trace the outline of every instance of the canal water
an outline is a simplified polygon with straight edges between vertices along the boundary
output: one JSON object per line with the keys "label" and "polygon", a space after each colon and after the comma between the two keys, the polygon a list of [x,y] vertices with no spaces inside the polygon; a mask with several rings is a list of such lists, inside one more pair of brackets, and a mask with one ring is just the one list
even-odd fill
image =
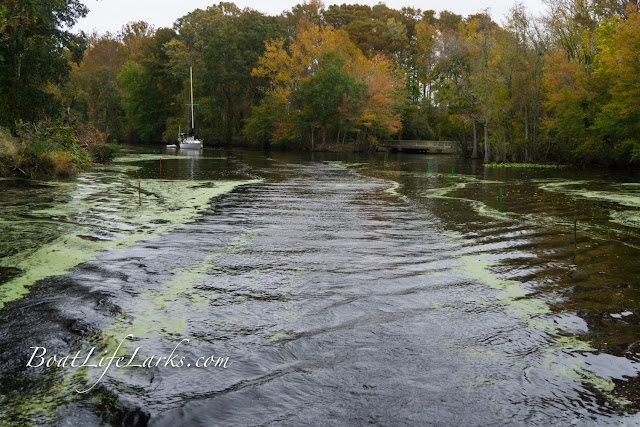
{"label": "canal water", "polygon": [[638,175],[566,168],[493,168],[456,157],[402,154],[385,155],[222,151],[205,150],[199,155],[154,148],[127,147],[113,165],[88,171],[70,179],[37,181],[1,180],[0,189],[0,425],[362,425],[634,425],[640,422],[640,184]]}

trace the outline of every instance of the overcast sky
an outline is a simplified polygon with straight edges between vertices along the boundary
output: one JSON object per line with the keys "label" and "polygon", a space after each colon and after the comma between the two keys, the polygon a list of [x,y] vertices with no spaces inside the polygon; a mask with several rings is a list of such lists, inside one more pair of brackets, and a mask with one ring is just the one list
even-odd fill
{"label": "overcast sky", "polygon": [[[83,19],[75,26],[73,30],[83,30],[88,33],[96,29],[99,33],[119,31],[125,23],[143,20],[157,27],[171,27],[176,19],[198,8],[204,9],[212,4],[218,4],[219,0],[93,0],[83,0],[90,10],[87,17]],[[493,19],[500,22],[503,17],[514,4],[514,0],[451,0],[445,1],[423,0],[388,0],[383,2],[391,8],[398,9],[404,6],[410,6],[424,10],[432,9],[436,11],[448,10],[466,16],[480,11],[486,7],[490,8]],[[238,0],[233,2],[241,8],[249,7],[270,15],[280,14],[284,10],[289,10],[295,5],[303,2],[303,0],[288,0],[250,1]],[[381,2],[377,0],[371,1],[362,0],[358,1],[339,0],[335,1],[324,0],[325,7],[332,4],[366,4],[372,6]],[[545,10],[541,0],[527,0],[525,3],[530,13],[539,14]]]}

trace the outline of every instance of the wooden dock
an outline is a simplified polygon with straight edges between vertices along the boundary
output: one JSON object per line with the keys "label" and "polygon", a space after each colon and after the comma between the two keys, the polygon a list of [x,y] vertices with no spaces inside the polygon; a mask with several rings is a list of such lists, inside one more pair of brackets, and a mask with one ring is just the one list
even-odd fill
{"label": "wooden dock", "polygon": [[453,154],[457,151],[454,143],[450,141],[436,141],[414,140],[388,140],[382,142],[381,145],[391,151],[415,151],[432,153]]}

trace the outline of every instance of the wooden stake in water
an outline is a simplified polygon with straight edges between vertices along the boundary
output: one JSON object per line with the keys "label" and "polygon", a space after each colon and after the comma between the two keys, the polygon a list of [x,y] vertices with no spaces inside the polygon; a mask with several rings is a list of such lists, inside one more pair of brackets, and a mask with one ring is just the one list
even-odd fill
{"label": "wooden stake in water", "polygon": [[427,172],[429,175],[430,171],[430,163],[428,163],[428,170]]}
{"label": "wooden stake in water", "polygon": [[574,248],[577,248],[577,220],[574,220]]}
{"label": "wooden stake in water", "polygon": [[387,160],[387,153],[385,153],[384,160],[385,163]]}
{"label": "wooden stake in water", "polygon": [[502,201],[503,199],[502,188],[500,188],[500,212],[502,212]]}

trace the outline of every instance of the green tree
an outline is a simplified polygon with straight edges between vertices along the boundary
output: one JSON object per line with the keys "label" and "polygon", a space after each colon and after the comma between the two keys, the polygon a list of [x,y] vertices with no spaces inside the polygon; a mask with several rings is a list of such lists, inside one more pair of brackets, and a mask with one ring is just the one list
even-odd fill
{"label": "green tree", "polygon": [[0,6],[0,42],[3,42],[7,39],[4,37],[5,27],[7,22],[6,17],[7,10],[6,6],[3,4],[1,5]]}
{"label": "green tree", "polygon": [[[201,135],[205,140],[228,144],[241,142],[242,129],[256,101],[261,100],[260,79],[251,75],[265,49],[265,42],[285,34],[284,28],[275,17],[269,17],[250,9],[241,10],[232,3],[221,3],[202,10],[197,10],[179,19],[174,27],[178,34],[177,38],[166,44],[164,48],[169,60],[166,66],[166,72],[180,81],[181,92],[174,97],[176,106],[186,105],[189,94],[188,70],[190,66],[194,66],[194,90],[196,94]],[[170,118],[171,126],[176,132],[179,123],[186,124],[186,108],[178,111]]]}
{"label": "green tree", "polygon": [[117,78],[120,84],[126,93],[123,99],[123,107],[130,125],[138,137],[143,141],[159,141],[162,135],[161,129],[163,128],[166,117],[162,112],[162,106],[163,98],[162,93],[154,89],[154,81],[150,72],[140,65],[133,61],[129,61],[124,65]]}
{"label": "green tree", "polygon": [[344,69],[345,59],[342,55],[331,52],[326,52],[321,59],[318,73],[306,80],[302,81],[298,89],[294,94],[294,99],[300,112],[297,120],[302,123],[302,127],[310,127],[312,138],[312,150],[314,146],[314,127],[319,127],[322,132],[322,144],[326,142],[327,131],[330,126],[341,128],[341,123],[347,110],[358,109],[357,105],[362,103],[366,95],[366,85],[358,81]]}
{"label": "green tree", "polygon": [[137,22],[124,27],[121,35],[129,60],[121,69],[117,77],[122,93],[122,106],[125,113],[125,134],[130,138],[145,141],[160,141],[164,135],[169,118],[180,110],[174,99],[181,89],[181,81],[175,79],[168,69],[169,56],[165,47],[178,36],[172,29],[162,28],[157,31],[143,22]]}
{"label": "green tree", "polygon": [[284,35],[284,28],[273,18],[267,17],[255,11],[245,10],[227,19],[217,30],[214,37],[209,40],[203,52],[203,58],[206,64],[202,77],[203,82],[202,89],[206,97],[207,113],[210,118],[210,127],[216,131],[212,138],[230,144],[239,137],[244,121],[250,113],[251,107],[259,98],[258,80],[251,75],[252,70],[257,66],[260,58],[264,52],[266,41]]}
{"label": "green tree", "polygon": [[57,116],[61,110],[61,103],[51,91],[48,86],[64,83],[71,70],[69,60],[80,62],[85,46],[84,34],[75,35],[68,30],[80,19],[88,13],[87,8],[78,0],[59,1],[47,0],[4,0],[2,7],[2,36],[4,40],[0,46],[0,87],[4,88],[0,94],[0,124],[13,127],[18,119],[31,121],[42,115]]}

